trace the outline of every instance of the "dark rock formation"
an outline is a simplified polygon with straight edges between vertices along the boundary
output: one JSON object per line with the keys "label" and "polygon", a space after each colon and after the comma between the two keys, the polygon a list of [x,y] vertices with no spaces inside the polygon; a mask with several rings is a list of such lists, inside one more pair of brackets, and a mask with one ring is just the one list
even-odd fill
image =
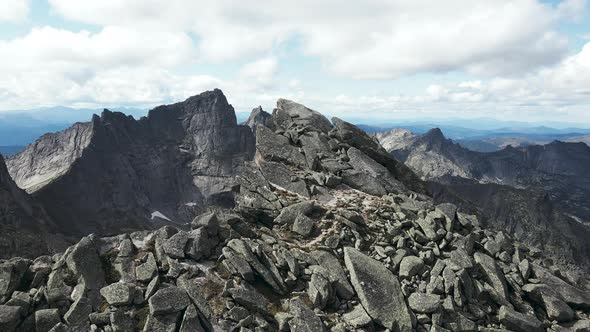
{"label": "dark rock formation", "polygon": [[148,116],[137,120],[123,114],[106,110],[89,123],[77,124],[65,131],[44,136],[8,161],[9,170],[18,185],[28,190],[43,206],[64,232],[79,236],[92,232],[112,234],[128,230],[152,228],[165,223],[189,223],[193,216],[215,205],[229,207],[233,205],[233,190],[235,176],[241,173],[244,162],[253,158],[254,139],[249,127],[237,125],[234,110],[220,90],[213,90],[190,98],[180,103],[158,107],[150,111]]}
{"label": "dark rock formation", "polygon": [[6,167],[3,157],[0,154],[0,258],[4,258],[18,255],[26,257],[35,257],[45,253],[57,250],[62,250],[66,247],[64,238],[51,234],[58,231],[56,226],[53,223],[42,207],[37,204],[26,192],[18,187],[11,178]]}

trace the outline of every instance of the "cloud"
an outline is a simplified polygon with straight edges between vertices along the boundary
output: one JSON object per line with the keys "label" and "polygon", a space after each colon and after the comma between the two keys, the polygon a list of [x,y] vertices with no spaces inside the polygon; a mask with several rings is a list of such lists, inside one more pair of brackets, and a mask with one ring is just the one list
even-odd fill
{"label": "cloud", "polygon": [[258,88],[267,89],[271,89],[274,83],[274,80],[278,70],[278,61],[276,57],[267,57],[247,64],[243,66],[239,73],[239,79],[244,81]]}
{"label": "cloud", "polygon": [[504,74],[518,74],[556,63],[566,54],[568,45],[565,37],[555,32],[556,25],[563,19],[579,19],[587,2],[582,0],[567,0],[555,6],[532,0],[503,0],[487,1],[455,0],[434,2],[426,0],[406,1],[356,1],[343,6],[339,0],[303,0],[296,2],[255,0],[245,2],[222,0],[204,4],[190,0],[172,0],[165,2],[150,0],[105,0],[101,1],[49,0],[55,11],[69,19],[88,23],[108,25],[156,26],[160,29],[192,32],[199,37],[199,55],[213,62],[260,55],[294,38],[302,42],[302,51],[309,55],[320,57],[328,69],[335,73],[356,78],[393,78],[423,72],[442,72],[460,70],[489,75]]}
{"label": "cloud", "polygon": [[0,12],[0,22],[8,22],[17,23],[25,20],[29,14],[30,8],[30,0],[3,0],[2,3],[2,9]]}
{"label": "cloud", "polygon": [[325,100],[321,103],[329,104],[341,114],[356,114],[359,110],[372,110],[375,116],[392,120],[401,116],[415,118],[422,114],[429,117],[479,117],[486,116],[524,121],[552,120],[557,121],[574,121],[584,125],[590,124],[588,113],[590,106],[590,41],[578,53],[568,56],[558,64],[550,68],[545,68],[518,78],[510,77],[496,77],[485,80],[476,80],[460,82],[455,84],[444,83],[431,83],[422,94],[410,95],[362,95],[358,96],[338,95],[330,101]]}
{"label": "cloud", "polygon": [[[140,31],[125,27],[108,26],[96,33],[85,31],[76,32],[48,27],[35,28],[23,37],[0,42],[0,71],[3,75],[0,79],[0,95],[4,97],[0,102],[0,107],[4,108],[12,106],[36,106],[60,103],[73,104],[94,101],[110,101],[129,102],[141,100],[149,101],[164,98],[171,95],[170,89],[177,88],[184,92],[184,88],[172,85],[173,81],[168,78],[179,65],[189,64],[195,55],[195,49],[192,41],[186,34],[154,31]],[[156,86],[156,79],[161,80]]]}

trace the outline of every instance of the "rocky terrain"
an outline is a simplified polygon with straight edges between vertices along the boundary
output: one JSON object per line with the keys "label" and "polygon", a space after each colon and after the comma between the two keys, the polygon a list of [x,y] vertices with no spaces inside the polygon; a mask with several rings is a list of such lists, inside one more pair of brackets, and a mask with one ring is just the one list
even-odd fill
{"label": "rocky terrain", "polygon": [[240,174],[245,161],[253,159],[254,139],[250,128],[237,124],[233,108],[219,89],[203,93],[176,104],[161,106],[150,111],[148,116],[137,120],[121,113],[105,110],[101,116],[94,116],[91,122],[79,123],[61,132],[45,135],[21,152],[7,160],[8,169],[15,182],[41,204],[63,232],[79,237],[93,232],[105,235],[140,229],[157,228],[163,224],[190,222],[193,216],[213,206],[232,207],[235,176]]}
{"label": "rocky terrain", "polygon": [[235,207],[199,215],[189,224],[104,237],[89,235],[59,254],[31,259],[14,258],[0,261],[0,330],[5,331],[435,331],[588,331],[590,327],[590,295],[586,276],[560,270],[541,250],[519,243],[508,234],[484,229],[476,217],[448,203],[438,204],[424,194],[425,186],[410,170],[393,159],[372,137],[340,119],[327,120],[320,114],[288,100],[280,100],[265,125],[256,125],[256,155],[241,172]]}
{"label": "rocky terrain", "polygon": [[398,160],[402,161],[424,179],[430,181],[430,191],[437,201],[453,202],[465,208],[470,207],[482,217],[482,222],[492,228],[509,231],[525,243],[541,246],[557,259],[580,263],[587,269],[590,265],[590,211],[587,203],[590,199],[590,176],[586,170],[590,167],[590,148],[583,143],[573,143],[555,142],[541,146],[535,145],[517,148],[509,147],[497,152],[483,153],[470,151],[444,137],[440,130],[434,129],[423,135],[414,135],[408,132],[402,134],[398,131],[377,134],[377,138]]}

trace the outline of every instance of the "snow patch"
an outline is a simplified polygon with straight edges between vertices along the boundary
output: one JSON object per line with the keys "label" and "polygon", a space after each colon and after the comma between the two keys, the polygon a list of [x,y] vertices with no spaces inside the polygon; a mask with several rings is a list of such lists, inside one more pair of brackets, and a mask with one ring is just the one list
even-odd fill
{"label": "snow patch", "polygon": [[151,215],[151,220],[152,220],[157,217],[158,218],[164,219],[169,221],[173,221],[167,217],[159,211],[153,211]]}
{"label": "snow patch", "polygon": [[193,202],[189,202],[184,204],[189,207],[193,207],[197,205],[197,203]]}

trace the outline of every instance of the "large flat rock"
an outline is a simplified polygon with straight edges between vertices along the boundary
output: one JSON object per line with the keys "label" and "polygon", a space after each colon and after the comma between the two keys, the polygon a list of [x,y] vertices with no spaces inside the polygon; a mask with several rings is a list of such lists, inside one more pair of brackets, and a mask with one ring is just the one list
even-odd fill
{"label": "large flat rock", "polygon": [[412,331],[412,320],[401,290],[400,284],[396,276],[383,265],[379,262],[357,250],[347,246],[344,250],[344,256],[345,264],[350,273],[351,282],[358,296],[361,303],[369,315],[376,323],[394,331]]}

